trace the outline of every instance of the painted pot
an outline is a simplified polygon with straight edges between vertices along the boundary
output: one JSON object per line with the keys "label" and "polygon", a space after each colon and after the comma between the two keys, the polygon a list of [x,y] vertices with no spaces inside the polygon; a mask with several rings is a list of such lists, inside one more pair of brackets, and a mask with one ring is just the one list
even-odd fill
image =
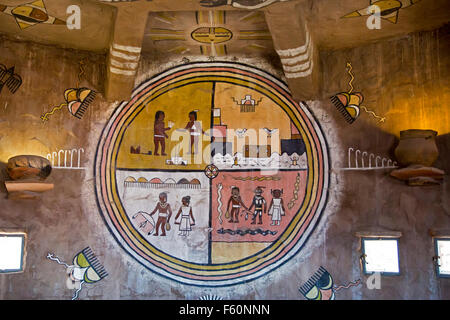
{"label": "painted pot", "polygon": [[435,139],[437,132],[432,130],[409,129],[411,130],[400,131],[400,141],[395,150],[395,155],[398,162],[405,167],[413,164],[427,166],[431,166],[437,159],[439,154]]}

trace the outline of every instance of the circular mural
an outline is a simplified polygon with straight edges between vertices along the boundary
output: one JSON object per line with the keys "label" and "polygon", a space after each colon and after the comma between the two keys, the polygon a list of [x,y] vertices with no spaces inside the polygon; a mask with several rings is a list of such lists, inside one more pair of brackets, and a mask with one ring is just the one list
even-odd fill
{"label": "circular mural", "polygon": [[319,127],[304,104],[298,104],[292,99],[285,84],[266,72],[244,64],[224,62],[190,63],[170,69],[150,79],[136,88],[129,102],[124,102],[116,109],[101,135],[96,156],[96,193],[101,212],[110,231],[125,250],[146,267],[163,276],[182,283],[200,286],[226,286],[250,281],[270,272],[286,262],[299,251],[313,230],[326,203],[328,180],[328,161],[325,141]]}

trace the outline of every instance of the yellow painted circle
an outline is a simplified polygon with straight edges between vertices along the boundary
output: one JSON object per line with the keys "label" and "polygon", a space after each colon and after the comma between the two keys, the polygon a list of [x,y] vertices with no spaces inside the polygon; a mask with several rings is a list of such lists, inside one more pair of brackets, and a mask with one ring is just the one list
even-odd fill
{"label": "yellow painted circle", "polygon": [[192,39],[198,42],[208,44],[214,44],[223,43],[228,41],[232,39],[232,32],[226,28],[220,27],[201,27],[194,30],[191,34]]}

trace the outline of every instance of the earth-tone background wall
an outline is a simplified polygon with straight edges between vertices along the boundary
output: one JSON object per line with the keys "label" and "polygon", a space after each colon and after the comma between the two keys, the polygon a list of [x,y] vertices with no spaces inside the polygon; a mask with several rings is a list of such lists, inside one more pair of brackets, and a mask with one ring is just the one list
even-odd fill
{"label": "earth-tone background wall", "polygon": [[[28,234],[26,266],[24,273],[8,275],[0,274],[0,299],[70,299],[74,293],[65,286],[66,273],[63,267],[47,259],[47,253],[53,253],[69,264],[75,254],[87,246],[91,247],[110,275],[94,285],[86,285],[80,294],[80,299],[196,299],[205,294],[214,294],[227,299],[304,299],[297,289],[322,265],[331,273],[336,284],[342,284],[361,279],[362,285],[338,292],[336,299],[450,299],[450,281],[436,277],[432,259],[434,252],[430,230],[450,230],[450,191],[447,175],[440,186],[410,187],[388,175],[388,170],[346,172],[339,170],[347,164],[347,149],[351,147],[393,159],[399,131],[412,128],[433,129],[439,132],[437,140],[440,155],[435,166],[450,173],[450,117],[449,98],[450,46],[448,26],[434,31],[414,34],[357,48],[321,52],[322,82],[322,100],[306,102],[321,126],[328,144],[331,165],[328,204],[313,234],[298,255],[272,273],[248,283],[225,288],[205,288],[183,285],[156,275],[136,262],[119,246],[106,227],[98,210],[94,192],[93,166],[96,147],[101,131],[117,104],[107,103],[100,92],[81,121],[62,110],[52,115],[51,121],[41,122],[40,115],[63,102],[64,90],[75,86],[78,80],[80,58],[87,57],[82,85],[103,93],[102,82],[104,72],[103,55],[0,39],[1,62],[8,66],[14,65],[25,81],[16,95],[4,90],[0,97],[0,161],[4,164],[10,156],[29,153],[43,155],[60,149],[85,148],[82,160],[85,171],[54,170],[48,180],[56,184],[54,190],[45,193],[39,201],[9,200],[3,188],[0,200],[0,228],[23,228]],[[400,231],[400,276],[382,277],[380,290],[368,290],[359,263],[359,244],[355,231]],[[329,100],[333,94],[348,90],[347,62],[351,62],[355,79],[353,83],[355,90],[363,92],[367,108],[386,118],[383,124],[363,110],[359,119],[351,125],[347,124]],[[136,84],[167,67],[177,65],[182,61],[154,61],[142,56]],[[278,76],[280,72],[276,63],[267,60],[236,57],[237,61],[263,68]],[[188,57],[192,60],[206,61],[205,57]]]}

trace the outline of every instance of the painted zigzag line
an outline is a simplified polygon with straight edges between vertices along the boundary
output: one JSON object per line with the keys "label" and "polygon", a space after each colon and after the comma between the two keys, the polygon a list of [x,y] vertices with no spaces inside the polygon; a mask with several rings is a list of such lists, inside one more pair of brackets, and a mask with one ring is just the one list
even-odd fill
{"label": "painted zigzag line", "polygon": [[267,234],[274,235],[278,232],[276,231],[257,229],[248,229],[244,230],[238,229],[239,230],[226,229],[220,228],[222,229],[217,230],[217,233],[222,234],[238,235],[243,236],[247,234],[254,235],[260,234],[264,236],[269,235]]}

